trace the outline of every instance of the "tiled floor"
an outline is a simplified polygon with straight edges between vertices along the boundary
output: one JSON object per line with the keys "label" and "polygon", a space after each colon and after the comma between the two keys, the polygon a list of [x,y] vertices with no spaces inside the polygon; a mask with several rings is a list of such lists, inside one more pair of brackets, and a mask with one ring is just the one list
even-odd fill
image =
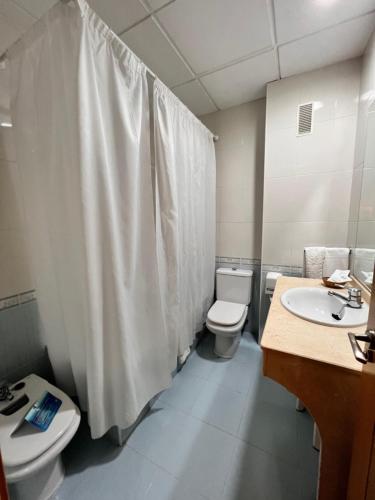
{"label": "tiled floor", "polygon": [[104,439],[94,441],[90,439],[87,427],[83,426],[64,454],[67,476],[56,497],[60,500],[94,500],[98,499],[149,500],[314,500],[319,455],[312,447],[313,422],[308,414],[295,412],[295,397],[280,386],[261,375],[261,350],[249,334],[245,334],[234,359],[227,361],[217,359],[213,354],[213,338],[210,333],[201,343],[181,371],[174,379],[172,387],[161,395],[150,412],[133,433],[125,447],[117,448]]}

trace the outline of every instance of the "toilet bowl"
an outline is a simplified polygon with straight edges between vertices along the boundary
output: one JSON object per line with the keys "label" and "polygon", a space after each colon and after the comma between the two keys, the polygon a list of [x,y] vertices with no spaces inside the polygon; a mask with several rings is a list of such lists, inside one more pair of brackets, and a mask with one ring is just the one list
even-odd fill
{"label": "toilet bowl", "polygon": [[216,335],[214,351],[217,356],[224,358],[232,358],[236,351],[240,341],[242,329],[246,321],[248,309],[246,305],[222,301],[216,301],[209,311],[208,314],[206,323],[207,329]]}
{"label": "toilet bowl", "polygon": [[206,322],[206,326],[208,330],[215,334],[215,344],[214,351],[217,356],[228,359],[233,357],[237,349],[241,336],[241,332],[247,319],[248,307],[251,297],[252,271],[235,268],[218,268],[216,272],[216,293],[217,299],[208,312]]}
{"label": "toilet bowl", "polygon": [[[12,500],[47,500],[52,496],[60,485],[64,477],[64,470],[61,458],[61,453],[74,436],[80,423],[80,411],[69,397],[60,390],[36,375],[32,374],[17,382],[11,388],[12,400],[0,401],[0,445],[6,478]],[[33,427],[24,420],[25,415],[37,400],[43,395],[46,390],[62,401],[61,405],[49,426],[44,432]]]}

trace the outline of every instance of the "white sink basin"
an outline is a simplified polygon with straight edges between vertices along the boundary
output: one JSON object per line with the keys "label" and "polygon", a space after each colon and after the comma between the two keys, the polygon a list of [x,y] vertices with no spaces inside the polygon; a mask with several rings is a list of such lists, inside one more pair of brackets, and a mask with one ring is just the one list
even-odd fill
{"label": "white sink basin", "polygon": [[[329,326],[342,327],[353,327],[362,325],[367,323],[369,309],[367,303],[363,303],[361,310],[347,307],[344,310],[344,315],[341,320],[335,319],[331,315],[339,312],[344,302],[337,297],[328,295],[328,290],[325,288],[300,287],[290,289],[283,293],[281,297],[281,302],[286,309],[297,316],[309,321]],[[343,296],[348,293],[343,289]]]}

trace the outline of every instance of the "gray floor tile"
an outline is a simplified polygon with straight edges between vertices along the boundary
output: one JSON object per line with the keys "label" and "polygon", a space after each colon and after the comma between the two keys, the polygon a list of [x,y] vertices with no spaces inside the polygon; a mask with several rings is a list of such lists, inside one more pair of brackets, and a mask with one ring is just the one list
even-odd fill
{"label": "gray floor tile", "polygon": [[186,373],[183,368],[173,379],[172,386],[160,394],[159,400],[167,403],[177,409],[189,413],[194,404],[198,398],[206,382],[205,380],[196,376]]}
{"label": "gray floor tile", "polygon": [[219,385],[209,380],[203,388],[191,411],[192,415],[231,434],[237,434],[246,400],[246,395],[240,393]]}
{"label": "gray floor tile", "polygon": [[259,398],[263,401],[271,403],[291,409],[295,410],[296,402],[296,396],[288,391],[281,385],[277,383],[270,378],[261,376],[259,384],[258,389]]}
{"label": "gray floor tile", "polygon": [[259,360],[261,360],[262,352],[260,347],[257,343],[253,336],[249,332],[244,332],[242,336],[239,348],[235,354],[234,359],[236,362],[245,363],[252,363],[256,362],[259,367],[260,365]]}
{"label": "gray floor tile", "polygon": [[223,491],[226,479],[231,465],[236,444],[236,439],[229,435],[212,426],[202,423],[198,432],[193,436],[193,440],[190,443],[190,449],[186,456],[183,466],[181,467],[177,476],[182,487],[190,487],[193,492],[201,494],[213,500],[220,498]]}
{"label": "gray floor tile", "polygon": [[163,393],[153,406],[151,411],[135,430],[125,447],[118,448],[105,439],[91,440],[87,426],[83,423],[79,431],[63,454],[67,475],[55,498],[61,500],[94,500],[98,499],[121,500],[314,500],[319,454],[311,447],[313,422],[307,412],[301,414],[295,411],[295,397],[282,387],[261,375],[261,350],[250,335],[244,335],[235,357],[228,361],[217,358],[213,353],[214,337],[206,336],[174,380],[171,388]]}
{"label": "gray floor tile", "polygon": [[242,418],[238,435],[239,438],[261,449],[295,465],[299,464],[299,458],[297,442],[297,413],[294,409],[290,409],[270,403],[262,401],[258,399],[255,405],[249,404],[246,408]]}
{"label": "gray floor tile", "polygon": [[101,465],[100,470],[91,469],[86,472],[73,490],[62,487],[56,498],[60,499],[89,500],[115,499],[132,500],[184,500],[191,492],[180,488],[177,481],[173,476],[154,464],[136,451],[129,447],[124,447],[119,455],[109,464]]}
{"label": "gray floor tile", "polygon": [[296,473],[294,467],[273,457],[265,452],[245,443],[239,442],[234,457],[231,469],[226,482],[224,492],[220,500],[299,500],[300,496],[300,485],[296,479]]}
{"label": "gray floor tile", "polygon": [[305,412],[297,412],[297,441],[299,461],[302,469],[303,469],[311,476],[315,477],[318,473],[319,459],[320,453],[312,447],[313,438],[313,420],[306,410]]}
{"label": "gray floor tile", "polygon": [[255,361],[253,364],[239,363],[233,359],[225,362],[216,364],[210,375],[209,380],[214,382],[227,388],[243,394],[247,394],[255,380],[257,379],[259,375],[258,361]]}
{"label": "gray floor tile", "polygon": [[315,470],[307,472],[303,471],[299,473],[296,479],[300,485],[300,500],[316,500],[317,496],[317,486],[318,466],[316,466]]}
{"label": "gray floor tile", "polygon": [[201,378],[208,379],[214,367],[213,359],[208,359],[203,357],[195,350],[189,357],[186,362],[182,369],[185,374],[197,376]]}
{"label": "gray floor tile", "polygon": [[209,498],[198,493],[195,490],[188,486],[186,487],[181,485],[178,479],[173,478],[172,476],[159,469],[158,475],[155,474],[154,481],[146,495],[144,500],[210,500]]}
{"label": "gray floor tile", "polygon": [[169,405],[158,400],[153,406],[151,411],[139,425],[130,437],[127,444],[166,470],[176,476],[186,459],[186,454],[188,454],[193,437],[197,432],[201,424],[198,420],[192,418],[188,415],[169,406]]}
{"label": "gray floor tile", "polygon": [[161,406],[163,402],[158,402],[153,408],[154,412],[141,423],[129,440],[129,445],[166,470],[178,479],[181,487],[191,488],[198,493],[211,498],[218,498],[222,491],[236,441],[235,438],[218,429],[174,409]]}

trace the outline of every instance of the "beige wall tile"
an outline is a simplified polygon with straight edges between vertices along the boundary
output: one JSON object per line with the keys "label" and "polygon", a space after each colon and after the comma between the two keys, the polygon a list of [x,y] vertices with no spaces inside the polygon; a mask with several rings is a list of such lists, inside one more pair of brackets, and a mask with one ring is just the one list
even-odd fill
{"label": "beige wall tile", "polygon": [[350,201],[349,217],[349,221],[353,222],[358,220],[361,194],[362,186],[362,179],[363,169],[362,164],[359,168],[355,168],[353,171],[352,183]]}
{"label": "beige wall tile", "polygon": [[265,99],[256,101],[217,112],[202,116],[202,120],[215,134],[219,135],[219,140],[216,144],[217,173],[217,255],[230,257],[261,258],[261,233],[263,186],[264,148],[265,120]]}
{"label": "beige wall tile", "polygon": [[292,257],[293,223],[269,223],[267,222],[263,224],[262,245],[262,264],[267,265],[267,264],[282,265],[293,265]]}
{"label": "beige wall tile", "polygon": [[348,223],[348,233],[346,246],[351,247],[356,247],[357,235],[357,222],[354,222],[352,221]]}
{"label": "beige wall tile", "polygon": [[0,229],[14,229],[23,227],[24,220],[23,213],[22,201],[20,193],[20,185],[17,164],[13,162],[0,161]]}
{"label": "beige wall tile", "polygon": [[349,216],[350,200],[352,181],[352,172],[344,172],[339,175],[332,173],[279,178],[270,178],[265,180],[264,218],[264,222],[293,222],[334,221],[348,220]]}
{"label": "beige wall tile", "polygon": [[370,112],[372,113],[368,113],[367,120],[367,127],[365,136],[364,157],[364,168],[370,168],[375,169],[375,112]]}
{"label": "beige wall tile", "polygon": [[[356,59],[269,84],[267,88],[266,132],[262,259],[265,264],[284,265],[303,265],[303,246],[312,245],[341,246],[347,243],[350,215],[355,212],[355,203],[351,203],[352,192],[360,182],[358,172],[353,173],[361,60]],[[314,102],[313,129],[311,135],[296,136],[297,105],[306,102]]]}
{"label": "beige wall tile", "polygon": [[217,222],[256,222],[256,210],[255,197],[251,195],[248,187],[243,188],[241,187],[217,187]]}
{"label": "beige wall tile", "polygon": [[348,234],[348,223],[344,221],[342,222],[298,222],[293,224],[292,233],[292,257],[293,265],[302,266],[303,264],[303,251],[305,246],[336,246],[341,247],[346,245]]}
{"label": "beige wall tile", "polygon": [[[24,217],[18,168],[15,162],[14,132],[13,128],[0,126],[0,298],[10,296],[34,288],[29,269],[29,263],[24,236]],[[0,70],[0,122],[10,123],[9,84],[9,66],[4,69]]]}
{"label": "beige wall tile", "polygon": [[260,247],[259,224],[257,225],[253,223],[223,223],[219,223],[219,239],[217,251],[218,255],[230,257],[255,258],[260,258]]}
{"label": "beige wall tile", "polygon": [[23,292],[34,288],[33,282],[30,271],[29,262],[24,236],[22,231],[18,230],[0,230],[0,298],[9,296]]}
{"label": "beige wall tile", "polygon": [[361,221],[358,223],[357,238],[357,248],[375,248],[375,221]]}
{"label": "beige wall tile", "polygon": [[256,152],[252,146],[247,144],[242,146],[225,148],[220,146],[216,150],[217,174],[216,182],[218,187],[237,186],[248,186],[250,188],[252,181],[255,177],[256,161]]}
{"label": "beige wall tile", "polygon": [[16,157],[14,141],[14,132],[12,127],[0,127],[0,160],[16,161]]}
{"label": "beige wall tile", "polygon": [[[368,169],[363,169],[362,182],[362,186],[360,202],[359,215],[359,221],[375,221],[375,168]],[[374,140],[375,142],[375,135]]]}
{"label": "beige wall tile", "polygon": [[216,255],[218,256],[222,255],[220,253],[220,223],[216,223]]}
{"label": "beige wall tile", "polygon": [[265,160],[267,167],[265,171],[265,178],[274,177],[279,177],[292,176],[296,174],[297,160],[296,135],[296,131],[295,127],[291,128],[276,129],[266,137]]}

